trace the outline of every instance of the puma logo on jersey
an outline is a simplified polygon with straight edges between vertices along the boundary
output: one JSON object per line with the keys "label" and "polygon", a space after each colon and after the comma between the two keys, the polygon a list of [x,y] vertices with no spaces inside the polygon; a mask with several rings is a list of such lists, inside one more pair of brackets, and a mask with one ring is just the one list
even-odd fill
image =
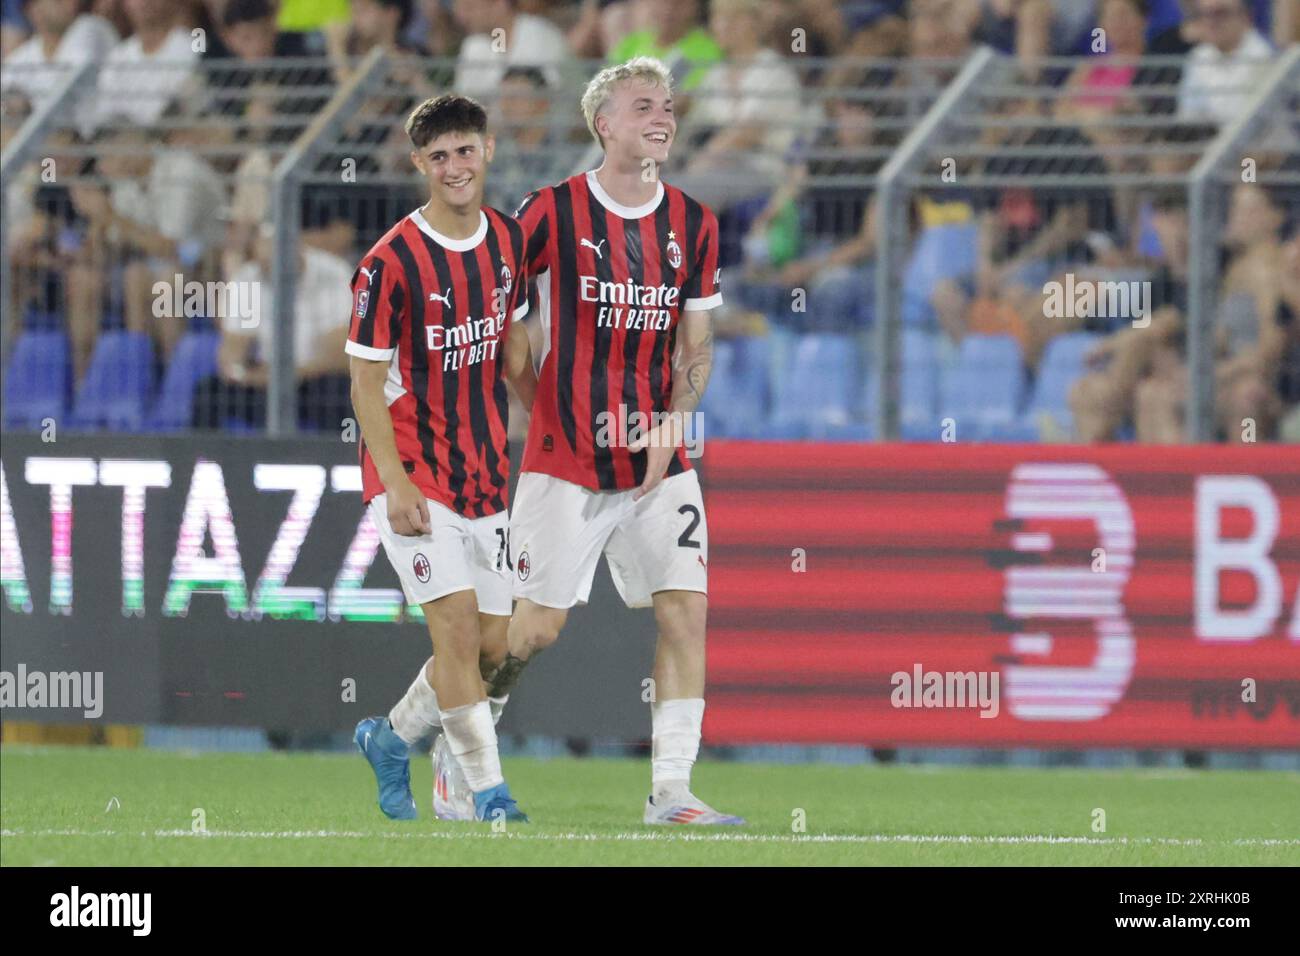
{"label": "puma logo on jersey", "polygon": [[596,254],[597,258],[603,260],[603,256],[601,248],[606,240],[602,239],[599,243],[594,244],[589,240],[583,237],[580,241],[581,245],[592,249]]}
{"label": "puma logo on jersey", "polygon": [[440,301],[445,308],[450,308],[450,292],[441,295],[435,292],[429,292],[429,301]]}
{"label": "puma logo on jersey", "polygon": [[360,267],[359,270],[366,278],[367,282],[373,281],[373,273],[369,270],[364,267]]}

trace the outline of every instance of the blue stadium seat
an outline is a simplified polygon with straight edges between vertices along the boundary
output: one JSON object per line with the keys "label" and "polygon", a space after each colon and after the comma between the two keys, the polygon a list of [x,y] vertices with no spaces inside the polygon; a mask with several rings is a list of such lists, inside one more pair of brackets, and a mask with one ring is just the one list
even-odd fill
{"label": "blue stadium seat", "polygon": [[1069,389],[1085,370],[1085,356],[1102,337],[1091,333],[1068,333],[1054,338],[1049,342],[1039,367],[1038,376],[1025,416],[1025,424],[1031,427],[1035,436],[1039,434],[1039,422],[1047,415],[1059,430],[1068,435],[1073,432],[1073,421],[1068,402]]}
{"label": "blue stadium seat", "polygon": [[17,337],[10,365],[4,378],[5,428],[40,429],[45,418],[61,421],[66,406],[70,377],[70,345],[63,331],[24,331]]}
{"label": "blue stadium seat", "polygon": [[902,292],[902,321],[905,327],[934,328],[936,319],[930,300],[936,284],[944,279],[956,279],[974,272],[978,263],[978,225],[974,222],[933,226],[922,231],[917,238],[905,267]]}
{"label": "blue stadium seat", "polygon": [[939,372],[939,351],[937,335],[918,329],[903,329],[900,393],[900,428],[904,437],[916,432],[935,428],[937,421],[937,395]]}
{"label": "blue stadium seat", "polygon": [[86,376],[77,394],[69,423],[75,428],[91,428],[106,427],[114,430],[139,431],[143,429],[147,409],[153,386],[153,351],[150,339],[143,332],[109,331],[101,334],[97,341]]}
{"label": "blue stadium seat", "polygon": [[[939,432],[937,409],[937,386],[939,374],[939,336],[920,329],[904,327],[901,338],[899,411],[900,435],[904,440],[937,440]],[[861,406],[867,421],[874,423],[877,404],[875,367],[867,369],[862,377],[861,394]]]}
{"label": "blue stadium seat", "polygon": [[800,438],[857,440],[863,430],[860,423],[853,420],[852,407],[855,402],[856,341],[849,335],[816,333],[799,336],[788,365],[777,378],[778,389],[767,431],[768,437],[794,439]]}
{"label": "blue stadium seat", "polygon": [[774,351],[769,336],[748,336],[735,340],[731,367],[732,383],[732,404],[727,410],[727,434],[734,437],[749,438],[761,438],[767,420],[770,403],[770,368]]}
{"label": "blue stadium seat", "polygon": [[1019,345],[1013,337],[1002,335],[970,335],[963,340],[957,365],[942,376],[939,387],[939,418],[953,418],[956,425],[957,440],[996,440],[1005,436],[1005,432],[1017,423],[1025,388],[1024,366]]}
{"label": "blue stadium seat", "polygon": [[707,435],[714,437],[723,437],[729,434],[729,414],[735,405],[738,384],[735,369],[735,355],[737,344],[735,340],[719,340],[714,344],[713,364],[709,382],[700,407],[706,423]]}
{"label": "blue stadium seat", "polygon": [[194,392],[198,383],[216,373],[220,336],[216,331],[191,331],[184,335],[174,349],[148,421],[149,428],[156,430],[170,430],[188,428],[192,422]]}

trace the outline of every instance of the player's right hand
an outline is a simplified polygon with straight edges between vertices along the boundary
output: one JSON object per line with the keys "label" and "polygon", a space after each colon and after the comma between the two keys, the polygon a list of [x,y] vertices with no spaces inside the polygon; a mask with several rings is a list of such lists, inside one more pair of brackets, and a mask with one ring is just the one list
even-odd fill
{"label": "player's right hand", "polygon": [[417,536],[431,533],[430,515],[425,497],[416,485],[404,476],[394,486],[386,488],[387,514],[390,525],[396,534],[407,536]]}

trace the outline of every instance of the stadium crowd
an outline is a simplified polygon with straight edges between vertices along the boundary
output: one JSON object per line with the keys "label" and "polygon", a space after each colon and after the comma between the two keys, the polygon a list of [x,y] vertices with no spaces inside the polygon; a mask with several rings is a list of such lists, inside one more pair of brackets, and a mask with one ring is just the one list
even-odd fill
{"label": "stadium crowd", "polygon": [[[1002,125],[984,132],[961,172],[997,176],[1150,174],[1151,185],[1073,191],[991,186],[915,190],[902,310],[904,437],[933,438],[946,407],[1004,401],[1010,414],[977,434],[988,439],[1181,442],[1187,397],[1185,331],[1189,236],[1185,190],[1170,185],[1222,125],[1241,113],[1276,51],[1300,41],[1300,2],[1291,0],[599,0],[4,0],[0,47],[4,142],[54,93],[57,67],[98,63],[97,75],[47,139],[58,177],[32,165],[4,185],[11,300],[3,308],[18,346],[7,370],[6,399],[43,376],[22,365],[56,341],[66,341],[72,420],[85,426],[259,428],[265,423],[270,323],[270,187],[274,164],[374,48],[396,57],[390,79],[348,122],[304,189],[293,329],[301,427],[334,428],[349,415],[345,339],[352,265],[385,225],[421,201],[410,189],[402,117],[421,98],[452,88],[489,105],[498,142],[487,201],[510,212],[527,191],[598,163],[575,103],[590,61],[657,55],[677,79],[678,146],[665,177],[719,212],[728,303],[717,319],[721,347],[708,402],[719,434],[869,438],[876,229],[872,181],[908,129],[979,44],[1011,56],[1021,93],[998,104]],[[1300,439],[1300,193],[1247,182],[1233,188],[1223,233],[1222,278],[1214,317],[1218,435],[1240,441],[1243,418],[1258,423],[1258,437]],[[1082,284],[1123,276],[1151,282],[1150,325],[1117,315],[1045,316],[1044,285],[1067,274]],[[157,282],[183,278],[255,285],[263,294],[245,313],[158,309]],[[106,418],[101,396],[122,361],[140,366],[135,387],[158,411]],[[1289,124],[1260,160],[1297,173],[1298,130]],[[1145,153],[1118,150],[1119,120],[1147,119]],[[7,399],[7,427],[36,424],[40,408]],[[964,362],[1006,361],[974,368],[974,393],[956,391]],[[980,390],[1000,376],[1016,380],[1011,391]],[[1043,57],[1077,57],[1073,69]]]}

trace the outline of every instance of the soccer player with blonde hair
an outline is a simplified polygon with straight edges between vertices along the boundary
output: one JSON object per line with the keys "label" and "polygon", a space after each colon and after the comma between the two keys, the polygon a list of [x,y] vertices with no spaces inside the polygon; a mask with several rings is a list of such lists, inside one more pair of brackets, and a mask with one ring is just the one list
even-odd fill
{"label": "soccer player with blonde hair", "polygon": [[[699,749],[704,708],[708,535],[700,484],[684,443],[692,434],[714,354],[710,311],[721,304],[717,219],[712,211],[659,178],[676,135],[671,76],[662,62],[644,56],[598,72],[581,99],[588,127],[605,152],[601,167],[531,193],[516,213],[525,233],[524,270],[534,282],[543,338],[538,384],[511,519],[515,609],[508,630],[509,651],[503,664],[487,678],[491,697],[504,698],[532,657],[556,641],[573,606],[587,602],[599,558],[604,554],[620,595],[631,608],[653,607],[658,633],[654,672],[652,785],[642,819],[651,824],[740,824],[743,819],[718,812],[692,795],[689,778]],[[444,760],[435,773],[454,774],[456,769]]]}

